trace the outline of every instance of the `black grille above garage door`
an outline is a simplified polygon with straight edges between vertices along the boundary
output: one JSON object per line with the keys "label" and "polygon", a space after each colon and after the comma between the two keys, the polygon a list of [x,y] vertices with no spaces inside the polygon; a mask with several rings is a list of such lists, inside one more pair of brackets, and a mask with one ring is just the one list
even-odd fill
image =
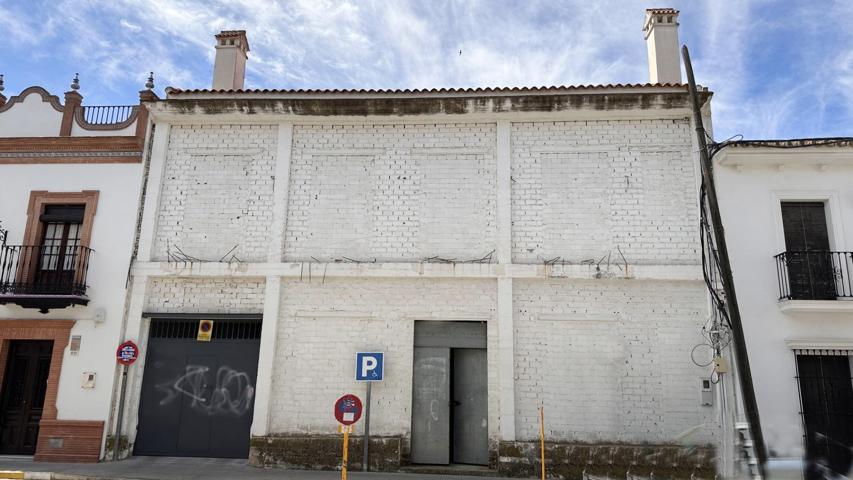
{"label": "black grille above garage door", "polygon": [[[260,339],[262,320],[214,320],[214,327],[212,333],[212,340],[253,340]],[[196,339],[199,325],[199,319],[186,320],[154,319],[151,323],[149,338],[188,339]]]}

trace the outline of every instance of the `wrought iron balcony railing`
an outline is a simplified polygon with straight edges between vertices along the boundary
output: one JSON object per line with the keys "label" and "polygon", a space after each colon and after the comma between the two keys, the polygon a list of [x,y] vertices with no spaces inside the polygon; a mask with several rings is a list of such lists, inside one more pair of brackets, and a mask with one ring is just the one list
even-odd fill
{"label": "wrought iron balcony railing", "polygon": [[74,114],[77,124],[85,130],[114,130],[124,128],[130,125],[136,120],[139,113],[139,106],[133,105],[126,105],[124,106],[82,106],[76,107]]}
{"label": "wrought iron balcony railing", "polygon": [[137,106],[129,105],[124,105],[120,106],[81,106],[82,116],[86,123],[93,125],[108,125],[124,123],[136,112]]}
{"label": "wrought iron balcony railing", "polygon": [[775,256],[780,299],[795,300],[853,300],[853,280],[850,275],[853,271],[853,252],[827,251],[786,251]]}
{"label": "wrought iron balcony railing", "polygon": [[0,251],[0,304],[13,303],[29,308],[39,308],[43,313],[52,308],[61,308],[78,304],[84,305],[88,303],[86,295],[86,285],[91,249],[83,246],[41,245],[3,245]]}

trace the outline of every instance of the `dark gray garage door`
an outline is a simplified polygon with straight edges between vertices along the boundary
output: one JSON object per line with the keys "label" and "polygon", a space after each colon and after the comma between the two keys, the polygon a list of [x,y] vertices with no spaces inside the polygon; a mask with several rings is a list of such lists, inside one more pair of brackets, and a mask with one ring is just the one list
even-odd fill
{"label": "dark gray garage door", "polygon": [[134,448],[134,455],[190,456],[200,457],[248,458],[250,431],[253,413],[261,324],[259,319],[238,319],[214,320],[211,341],[197,341],[197,334],[200,319],[153,319],[150,329],[140,403],[138,431]]}

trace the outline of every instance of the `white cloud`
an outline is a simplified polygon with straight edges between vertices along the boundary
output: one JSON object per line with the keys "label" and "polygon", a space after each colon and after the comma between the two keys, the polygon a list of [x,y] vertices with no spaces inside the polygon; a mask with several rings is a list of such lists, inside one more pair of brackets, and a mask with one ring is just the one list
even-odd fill
{"label": "white cloud", "polygon": [[[464,86],[519,86],[615,83],[639,83],[647,81],[646,52],[641,30],[644,8],[661,4],[651,0],[638,2],[573,0],[520,2],[484,0],[303,0],[281,1],[227,0],[62,0],[54,8],[41,12],[45,17],[25,17],[26,8],[0,6],[0,29],[7,31],[11,47],[33,51],[32,59],[56,49],[52,58],[63,55],[82,72],[87,99],[115,96],[141,87],[149,70],[155,70],[158,88],[168,85],[195,88],[209,86],[214,52],[212,35],[221,29],[246,28],[252,50],[247,68],[247,88],[419,88]],[[673,0],[670,4],[681,9],[681,41],[690,44],[698,81],[715,91],[713,106],[718,137],[736,134],[775,136],[796,131],[803,109],[818,119],[840,108],[850,118],[853,78],[853,33],[843,25],[846,18],[853,18],[853,2],[838,0],[819,12],[808,4],[780,5],[772,0]],[[788,78],[770,78],[754,65],[767,45],[763,39],[777,36],[792,32],[812,40],[797,46]],[[847,105],[839,108],[837,98],[844,98]],[[829,33],[835,41],[822,41]]]}
{"label": "white cloud", "polygon": [[[50,17],[45,19],[36,17],[36,19],[26,14],[30,11],[24,7],[18,10],[13,10],[0,5],[0,32],[3,32],[4,41],[22,45],[34,47],[45,41],[54,35],[56,24],[55,18]],[[9,54],[8,47],[5,54]]]}
{"label": "white cloud", "polygon": [[133,32],[140,32],[143,28],[138,25],[136,25],[129,22],[125,19],[121,19],[119,23],[124,28]]}

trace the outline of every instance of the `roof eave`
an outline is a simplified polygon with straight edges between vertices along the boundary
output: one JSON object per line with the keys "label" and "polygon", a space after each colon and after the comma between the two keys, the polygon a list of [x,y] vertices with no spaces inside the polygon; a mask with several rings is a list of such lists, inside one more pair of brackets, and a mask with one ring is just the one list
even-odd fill
{"label": "roof eave", "polygon": [[[605,85],[534,87],[422,89],[401,89],[397,90],[375,89],[269,89],[223,90],[199,89],[186,90],[170,87],[166,88],[167,100],[184,99],[261,100],[280,99],[367,99],[390,98],[476,98],[524,96],[573,95],[600,94],[643,93],[659,94],[664,93],[686,93],[686,84],[614,84]],[[703,92],[710,96],[711,92],[704,88]]]}

